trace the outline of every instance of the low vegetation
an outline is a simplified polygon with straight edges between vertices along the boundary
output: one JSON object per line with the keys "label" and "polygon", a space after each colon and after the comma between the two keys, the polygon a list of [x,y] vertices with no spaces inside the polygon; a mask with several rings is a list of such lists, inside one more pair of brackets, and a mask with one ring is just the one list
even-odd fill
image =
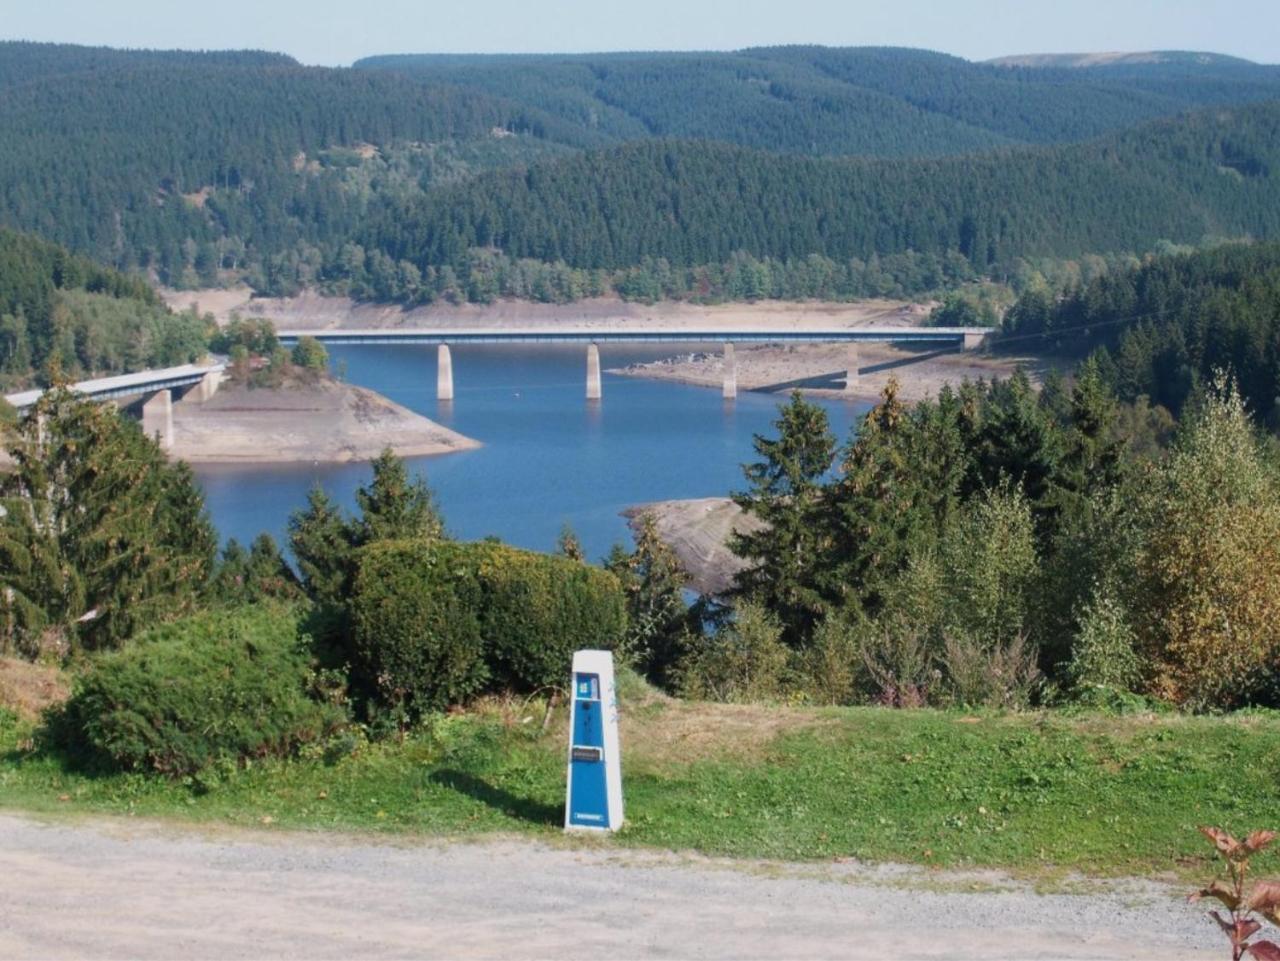
{"label": "low vegetation", "polygon": [[[1038,876],[1084,873],[1203,876],[1212,862],[1195,833],[1196,823],[1263,823],[1280,803],[1280,720],[1268,713],[1202,718],[1170,713],[1115,715],[1055,712],[1004,714],[930,710],[892,711],[874,707],[826,709],[710,704],[668,699],[631,680],[622,686],[622,745],[628,823],[617,843],[741,857],[818,860],[856,857],[944,866],[993,866]],[[189,778],[80,773],[63,755],[33,746],[30,725],[0,720],[0,793],[6,805],[56,812],[98,812],[287,828],[387,832],[448,836],[518,832],[551,839],[563,825],[565,711],[558,708],[543,730],[544,698],[482,700],[467,714],[433,715],[401,740],[372,740],[365,728],[348,729],[289,758],[255,758],[239,765],[214,765]]]}

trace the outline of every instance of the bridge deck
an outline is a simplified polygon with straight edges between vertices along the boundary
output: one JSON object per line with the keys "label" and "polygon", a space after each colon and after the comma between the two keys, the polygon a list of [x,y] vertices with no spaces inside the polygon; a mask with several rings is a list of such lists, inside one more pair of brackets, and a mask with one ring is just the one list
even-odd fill
{"label": "bridge deck", "polygon": [[984,336],[992,332],[989,328],[923,327],[868,327],[823,329],[787,328],[763,330],[643,328],[609,330],[565,328],[489,329],[413,329],[397,328],[293,330],[279,331],[278,336],[283,343],[290,344],[305,336],[330,344],[344,345],[365,344],[444,344],[563,343],[577,344],[634,343],[800,343],[879,342],[963,345],[966,336]]}
{"label": "bridge deck", "polygon": [[[225,363],[190,364],[169,368],[143,371],[134,373],[86,380],[69,385],[72,391],[97,399],[110,399],[161,390],[194,385],[202,380],[207,374],[224,371]],[[43,390],[38,389],[6,395],[5,400],[19,410],[32,406],[43,395]]]}

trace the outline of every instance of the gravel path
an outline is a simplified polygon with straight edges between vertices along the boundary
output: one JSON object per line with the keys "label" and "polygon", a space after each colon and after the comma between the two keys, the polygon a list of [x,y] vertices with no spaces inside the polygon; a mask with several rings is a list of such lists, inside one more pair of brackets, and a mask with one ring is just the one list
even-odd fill
{"label": "gravel path", "polygon": [[0,957],[150,958],[373,957],[740,958],[1183,958],[1223,956],[1221,936],[1198,908],[1182,903],[1170,889],[1129,881],[1111,893],[1039,895],[995,875],[942,875],[911,868],[820,865],[745,864],[583,845],[547,846],[525,841],[466,843],[383,842],[319,835],[191,829],[112,819],[42,821],[0,814]]}

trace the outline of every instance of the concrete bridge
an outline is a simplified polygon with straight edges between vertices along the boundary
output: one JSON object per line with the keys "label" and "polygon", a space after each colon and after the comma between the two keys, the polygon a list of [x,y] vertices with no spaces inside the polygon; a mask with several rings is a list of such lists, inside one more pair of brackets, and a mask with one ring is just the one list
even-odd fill
{"label": "concrete bridge", "polygon": [[301,337],[310,337],[326,345],[437,345],[437,400],[453,401],[454,387],[450,345],[462,344],[564,343],[586,345],[586,398],[592,400],[602,396],[599,344],[644,344],[723,343],[724,347],[724,398],[734,398],[737,390],[734,344],[848,343],[846,390],[854,390],[858,386],[859,343],[887,343],[949,346],[961,350],[974,349],[993,331],[989,328],[876,326],[823,329],[787,328],[752,330],[644,327],[637,325],[607,330],[565,327],[494,329],[332,329],[279,331],[277,336],[285,346],[295,344]]}
{"label": "concrete bridge", "polygon": [[[150,395],[141,407],[143,429],[149,435],[157,438],[162,448],[170,449],[173,438],[173,417],[172,412],[173,392],[177,389],[198,402],[206,400],[214,394],[220,385],[226,364],[220,361],[202,364],[192,364],[88,380],[68,385],[70,390],[96,400],[109,400]],[[34,406],[45,391],[37,389],[4,396],[5,400],[17,410],[22,411]]]}

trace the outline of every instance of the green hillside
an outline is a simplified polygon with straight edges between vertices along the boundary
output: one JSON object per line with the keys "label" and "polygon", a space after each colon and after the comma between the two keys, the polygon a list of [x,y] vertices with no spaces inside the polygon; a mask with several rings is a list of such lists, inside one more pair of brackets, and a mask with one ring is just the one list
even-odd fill
{"label": "green hillside", "polygon": [[899,161],[778,156],[731,146],[693,142],[645,142],[538,165],[523,171],[494,173],[391,209],[363,234],[367,246],[420,265],[463,264],[471,249],[495,247],[510,255],[591,268],[618,268],[661,257],[678,266],[721,262],[739,251],[788,260],[818,253],[837,261],[910,251],[939,258],[957,253],[982,272],[1011,270],[1016,258],[1151,249],[1159,239],[1193,243],[1214,235],[1272,237],[1280,233],[1280,197],[1274,174],[1280,170],[1280,102],[1165,121],[1089,144],[1007,150],[957,158]]}

